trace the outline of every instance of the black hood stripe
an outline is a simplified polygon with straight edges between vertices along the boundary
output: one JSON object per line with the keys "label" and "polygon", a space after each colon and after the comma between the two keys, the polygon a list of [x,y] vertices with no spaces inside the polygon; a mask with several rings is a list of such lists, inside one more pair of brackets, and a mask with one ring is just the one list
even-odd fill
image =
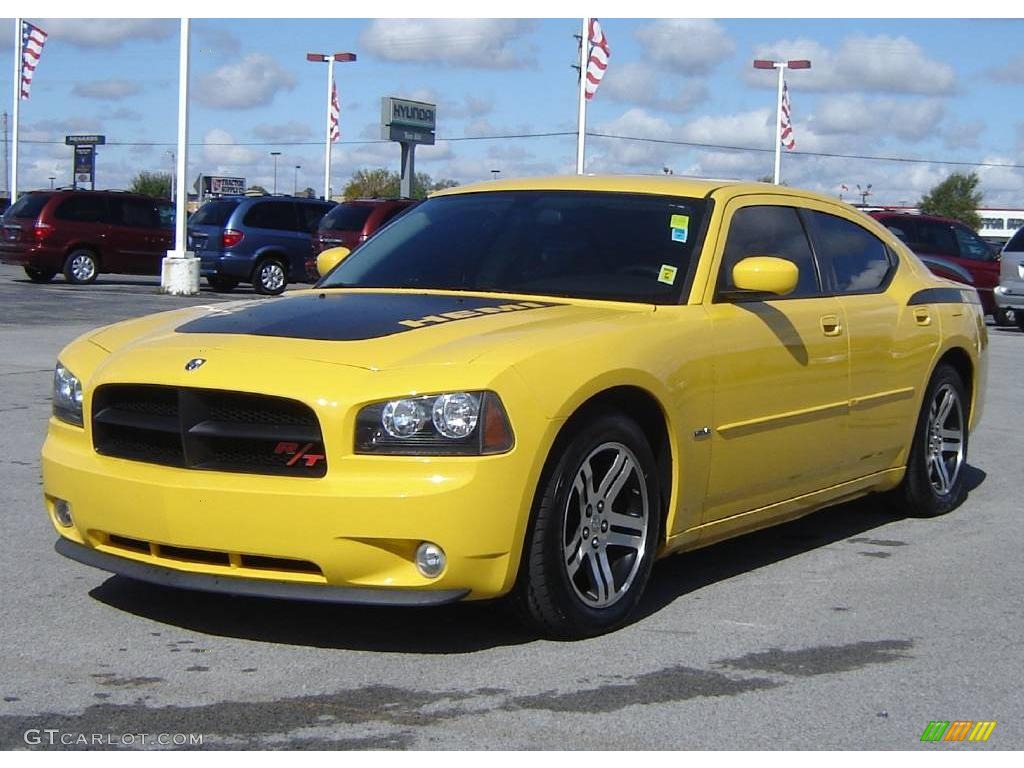
{"label": "black hood stripe", "polygon": [[258,301],[235,309],[213,310],[209,314],[181,325],[176,330],[181,333],[235,334],[336,341],[349,341],[371,339],[431,326],[491,315],[557,306],[548,302],[504,300],[486,297],[427,294],[381,293],[351,294],[325,292],[317,294]]}

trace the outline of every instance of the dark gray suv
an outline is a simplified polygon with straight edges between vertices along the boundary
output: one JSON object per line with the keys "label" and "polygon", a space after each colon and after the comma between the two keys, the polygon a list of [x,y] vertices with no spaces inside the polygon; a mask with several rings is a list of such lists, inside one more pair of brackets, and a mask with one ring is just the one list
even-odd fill
{"label": "dark gray suv", "polygon": [[313,199],[279,196],[227,197],[207,202],[190,218],[188,226],[189,247],[201,261],[201,273],[214,290],[226,292],[234,289],[239,283],[249,282],[258,294],[277,294],[283,292],[289,282],[301,282],[311,279],[306,270],[307,261],[312,258],[312,235],[316,232],[319,221],[336,204]]}

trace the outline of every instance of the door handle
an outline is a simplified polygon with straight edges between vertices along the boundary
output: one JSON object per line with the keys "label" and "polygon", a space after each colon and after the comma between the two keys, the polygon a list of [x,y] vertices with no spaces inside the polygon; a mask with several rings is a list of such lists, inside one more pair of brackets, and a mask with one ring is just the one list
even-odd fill
{"label": "door handle", "polygon": [[825,315],[820,318],[821,327],[824,335],[832,337],[841,335],[842,331],[842,326],[837,315]]}

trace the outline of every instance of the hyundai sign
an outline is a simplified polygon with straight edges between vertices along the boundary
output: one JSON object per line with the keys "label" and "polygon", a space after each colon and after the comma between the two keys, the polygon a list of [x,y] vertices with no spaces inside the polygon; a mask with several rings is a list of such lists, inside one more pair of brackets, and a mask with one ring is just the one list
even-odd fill
{"label": "hyundai sign", "polygon": [[382,138],[406,143],[434,145],[435,141],[436,117],[436,105],[428,103],[383,96],[381,118]]}

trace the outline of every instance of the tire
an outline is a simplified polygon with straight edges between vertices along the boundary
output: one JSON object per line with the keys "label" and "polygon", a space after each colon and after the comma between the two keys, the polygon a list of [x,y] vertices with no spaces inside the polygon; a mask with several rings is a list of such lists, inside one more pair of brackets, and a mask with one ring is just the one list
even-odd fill
{"label": "tire", "polygon": [[57,275],[57,270],[40,269],[28,266],[24,266],[24,271],[31,282],[41,284],[48,283]]}
{"label": "tire", "polygon": [[993,318],[997,326],[1006,327],[1011,327],[1018,324],[1017,320],[1019,313],[1012,308],[997,307],[993,313]]}
{"label": "tire", "polygon": [[965,466],[967,461],[968,441],[969,398],[962,379],[953,367],[942,363],[934,373],[926,391],[909,454],[906,472],[900,488],[905,503],[912,515],[923,517],[932,517],[947,513],[962,503],[966,496]]}
{"label": "tire", "polygon": [[87,249],[76,249],[67,256],[64,264],[63,273],[68,283],[79,285],[94,283],[98,274],[98,260],[95,253]]}
{"label": "tire", "polygon": [[237,279],[220,276],[207,277],[207,283],[213,291],[220,293],[228,293],[233,291],[237,286],[239,281]]}
{"label": "tire", "polygon": [[1022,331],[1024,331],[1024,310],[1015,310],[1015,321],[1018,328]]}
{"label": "tire", "polygon": [[279,295],[284,291],[287,285],[287,272],[282,262],[275,258],[261,259],[254,270],[252,277],[252,285],[256,293],[266,295]]}
{"label": "tire", "polygon": [[639,603],[651,573],[660,527],[660,493],[656,462],[645,436],[636,423],[620,414],[604,414],[585,424],[566,444],[539,486],[513,599],[521,616],[546,636],[557,638],[584,638],[607,632],[623,624]]}

